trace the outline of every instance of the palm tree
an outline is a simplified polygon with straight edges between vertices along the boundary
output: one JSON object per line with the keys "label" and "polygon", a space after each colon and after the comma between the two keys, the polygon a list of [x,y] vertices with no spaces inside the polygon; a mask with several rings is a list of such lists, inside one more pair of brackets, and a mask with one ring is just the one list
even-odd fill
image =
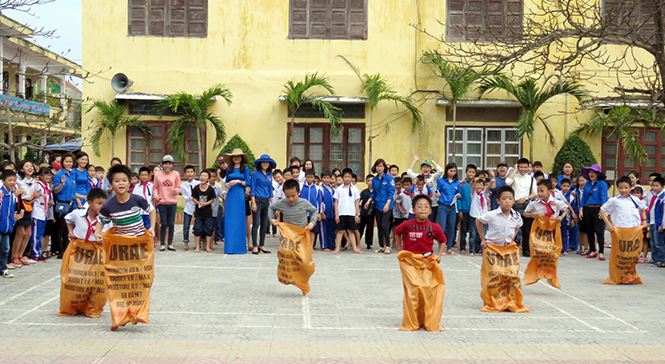
{"label": "palm tree", "polygon": [[[599,111],[594,114],[590,121],[579,126],[572,134],[578,135],[599,136],[605,138],[616,137],[617,141],[621,143],[625,156],[637,165],[642,165],[646,162],[647,154],[640,140],[640,129],[658,128],[662,130],[665,126],[662,121],[654,121],[652,114],[644,110],[634,109],[627,107],[611,108],[606,114],[604,111]],[[615,159],[614,171],[618,171],[618,165],[620,156],[617,149],[617,155]]]}
{"label": "palm tree", "polygon": [[334,90],[327,77],[318,75],[318,71],[312,74],[306,74],[304,81],[295,81],[295,79],[289,80],[284,86],[283,94],[291,115],[291,119],[288,125],[289,142],[287,148],[287,158],[291,158],[293,134],[296,114],[302,104],[306,103],[310,103],[316,108],[323,111],[325,117],[329,119],[331,126],[331,133],[334,135],[341,130],[341,109],[332,105],[331,103],[323,100],[324,95],[312,95],[308,94],[312,89],[317,87],[322,88],[327,91],[330,95],[334,95]]}
{"label": "palm tree", "polygon": [[455,144],[456,134],[457,102],[475,88],[473,82],[477,80],[488,71],[484,67],[479,73],[469,68],[464,68],[458,67],[451,63],[444,60],[442,55],[435,51],[426,51],[421,58],[422,62],[431,66],[436,76],[443,78],[447,86],[449,95],[446,95],[445,89],[440,93],[445,97],[449,97],[453,110],[452,141],[452,157],[454,161],[456,152],[456,148]]}
{"label": "palm tree", "polygon": [[555,96],[565,94],[569,94],[575,97],[579,101],[586,96],[586,92],[583,88],[581,84],[573,80],[567,80],[549,85],[544,85],[539,88],[535,79],[529,78],[525,78],[516,84],[504,74],[499,74],[484,80],[479,88],[480,93],[480,97],[487,92],[495,90],[504,90],[518,100],[522,106],[523,110],[516,123],[516,139],[522,139],[525,135],[528,139],[530,144],[530,160],[533,161],[533,153],[534,147],[533,143],[534,129],[538,120],[544,127],[548,135],[550,145],[556,147],[556,141],[552,131],[549,125],[542,117],[538,116],[538,109],[549,100]]}
{"label": "palm tree", "polygon": [[221,119],[208,110],[210,105],[217,97],[223,98],[229,106],[232,102],[232,92],[221,84],[217,84],[204,91],[200,97],[183,92],[179,92],[157,102],[157,109],[162,115],[167,109],[179,116],[168,129],[168,139],[172,150],[182,161],[188,160],[185,146],[186,136],[188,132],[191,128],[195,128],[197,132],[198,160],[199,168],[203,169],[205,166],[203,159],[201,136],[201,130],[208,130],[208,122],[212,127],[215,134],[214,149],[221,148],[226,138],[225,126],[222,119]]}
{"label": "palm tree", "polygon": [[373,133],[373,113],[378,106],[379,102],[384,101],[391,101],[395,103],[396,107],[400,104],[407,109],[407,113],[411,113],[412,119],[412,123],[411,127],[413,132],[422,124],[422,116],[420,111],[413,100],[409,97],[398,96],[392,85],[388,84],[386,80],[382,77],[380,73],[370,75],[366,73],[361,75],[357,68],[349,61],[345,57],[338,55],[341,58],[351,67],[358,77],[361,83],[361,92],[367,96],[370,109],[369,146],[369,165],[372,165],[372,149]]}
{"label": "palm tree", "polygon": [[[116,156],[115,151],[115,138],[116,134],[120,129],[132,127],[136,128],[143,133],[147,141],[151,135],[150,127],[138,119],[140,117],[130,117],[124,116],[127,106],[119,103],[115,100],[108,102],[101,100],[94,100],[91,105],[87,108],[86,113],[96,109],[99,116],[98,123],[91,134],[90,141],[93,147],[93,151],[95,155],[100,156],[100,151],[99,147],[103,134],[108,131],[111,135],[111,142],[112,156]],[[91,123],[94,124],[96,120],[93,119]]]}

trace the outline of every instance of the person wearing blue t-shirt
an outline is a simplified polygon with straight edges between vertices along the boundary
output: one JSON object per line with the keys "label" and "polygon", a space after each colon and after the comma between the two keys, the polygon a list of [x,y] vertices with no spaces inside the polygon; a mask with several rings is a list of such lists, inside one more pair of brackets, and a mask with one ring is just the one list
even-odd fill
{"label": "person wearing blue t-shirt", "polygon": [[369,208],[370,203],[374,200],[374,213],[378,230],[379,249],[375,250],[375,253],[383,252],[387,254],[391,253],[390,242],[390,221],[392,217],[392,210],[394,206],[393,198],[395,191],[395,182],[393,177],[385,172],[388,170],[386,162],[382,159],[377,159],[371,169],[375,176],[372,180],[372,192],[369,199],[365,204],[365,209]]}

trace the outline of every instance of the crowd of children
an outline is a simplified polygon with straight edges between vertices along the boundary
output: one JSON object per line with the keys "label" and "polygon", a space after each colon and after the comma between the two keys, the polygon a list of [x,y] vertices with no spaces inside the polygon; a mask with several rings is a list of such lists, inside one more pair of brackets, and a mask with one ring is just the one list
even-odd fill
{"label": "crowd of children", "polygon": [[[461,254],[481,254],[485,240],[508,239],[486,223],[492,220],[515,221],[512,239],[521,247],[523,255],[529,255],[529,231],[534,218],[543,215],[560,220],[563,245],[561,256],[573,251],[590,258],[604,259],[604,230],[618,227],[645,225],[645,243],[641,263],[649,262],[661,267],[665,267],[664,211],[665,207],[664,178],[655,172],[649,176],[650,189],[646,192],[639,185],[640,175],[634,171],[616,181],[620,196],[609,199],[605,176],[598,165],[585,168],[577,175],[572,163],[565,163],[560,174],[545,174],[539,162],[530,163],[522,157],[512,168],[501,162],[495,169],[479,170],[475,165],[466,165],[464,180],[458,176],[458,166],[451,162],[444,167],[430,159],[421,162],[421,175],[412,170],[421,157],[417,154],[407,171],[400,174],[400,167],[378,159],[365,177],[367,188],[360,191],[356,185],[358,177],[349,169],[315,172],[313,161],[292,158],[288,167],[280,170],[266,154],[254,164],[258,168],[243,185],[246,191],[247,241],[248,251],[270,253],[264,246],[265,237],[271,235],[269,224],[277,220],[293,220],[311,229],[312,243],[323,251],[337,253],[349,247],[354,253],[362,253],[361,244],[373,251],[375,225],[378,233],[378,248],[373,252],[389,254],[393,249],[402,250],[402,231],[394,228],[415,217],[413,200],[423,195],[430,204],[428,219],[440,228],[446,244],[440,255]],[[106,175],[103,167],[90,165],[87,153],[52,155],[52,163],[38,166],[23,160],[16,166],[8,160],[0,164],[3,185],[0,189],[0,275],[10,277],[21,268],[54,257],[61,258],[71,237],[93,239],[93,224],[87,214],[79,211],[76,216],[69,215],[74,210],[88,211],[92,200],[109,199],[99,210],[100,232],[104,224],[114,223],[116,230],[124,234],[142,234],[145,228],[153,232],[161,250],[174,250],[174,218],[179,195],[184,199],[183,250],[188,250],[192,217],[196,253],[202,249],[211,252],[224,242],[224,201],[230,184],[225,183],[229,165],[220,157],[218,169],[204,169],[196,176],[194,166],[184,166],[182,181],[179,173],[173,170],[173,157],[166,155],[159,166],[141,167],[136,174],[127,169]],[[128,172],[126,185],[115,187],[111,175],[123,175]],[[502,191],[512,194],[513,204],[508,211],[501,200]],[[122,166],[120,158],[112,158],[111,169]],[[75,227],[85,217],[89,225],[85,229]],[[307,219],[295,218],[294,211],[306,213]],[[645,219],[637,219],[643,211]]]}

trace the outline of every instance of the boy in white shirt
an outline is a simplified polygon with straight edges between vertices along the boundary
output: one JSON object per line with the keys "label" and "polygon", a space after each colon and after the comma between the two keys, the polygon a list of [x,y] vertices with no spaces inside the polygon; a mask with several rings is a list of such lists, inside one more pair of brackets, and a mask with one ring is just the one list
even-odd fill
{"label": "boy in white shirt", "polygon": [[562,200],[557,199],[552,196],[552,185],[551,181],[547,179],[543,179],[537,183],[537,193],[538,199],[531,201],[525,210],[524,216],[530,218],[536,218],[539,216],[546,216],[558,220],[559,222],[564,218],[568,211],[568,204]]}
{"label": "boy in white shirt", "polygon": [[605,222],[607,231],[614,232],[614,227],[629,228],[642,225],[648,227],[648,222],[646,218],[646,203],[637,197],[631,194],[631,186],[629,177],[622,177],[617,180],[617,185],[620,195],[612,198],[602,205],[600,213],[602,218]]}
{"label": "boy in white shirt", "polygon": [[192,216],[194,216],[196,205],[192,197],[192,192],[196,186],[200,184],[200,181],[194,179],[195,174],[195,170],[193,166],[187,165],[184,170],[186,181],[181,183],[180,188],[180,194],[185,200],[183,211],[184,212],[183,225],[183,240],[184,246],[183,250],[188,251],[189,234]]}
{"label": "boy in white shirt", "polygon": [[471,200],[469,216],[469,257],[473,257],[477,253],[481,253],[480,245],[480,241],[477,227],[476,226],[476,220],[488,211],[488,207],[490,203],[490,195],[486,187],[486,180],[480,177],[475,179],[474,184],[474,189],[471,193]]}
{"label": "boy in white shirt", "polygon": [[343,180],[343,185],[339,186],[335,191],[334,198],[335,220],[337,224],[336,229],[336,245],[333,254],[338,254],[341,246],[341,241],[345,231],[348,232],[347,237],[355,254],[364,254],[359,248],[359,244],[356,240],[355,232],[358,228],[358,224],[360,220],[359,205],[360,194],[358,189],[351,184],[352,180],[352,170],[346,169],[342,172]]}
{"label": "boy in white shirt", "polygon": [[[485,248],[487,243],[501,246],[505,246],[511,244],[523,224],[520,214],[512,209],[515,201],[513,188],[507,186],[503,186],[497,191],[498,201],[500,208],[484,213],[476,219],[476,228],[481,240],[481,247]],[[484,233],[482,224],[487,224],[488,228],[487,234]]]}
{"label": "boy in white shirt", "polygon": [[50,185],[52,177],[51,169],[47,167],[40,167],[37,184],[39,188],[38,192],[41,196],[35,200],[33,206],[32,217],[35,228],[34,234],[31,237],[31,242],[32,250],[29,258],[42,262],[47,260],[46,251],[48,247],[48,237],[43,243],[44,234],[47,220],[54,220],[52,205],[53,207],[53,198]]}
{"label": "boy in white shirt", "polygon": [[[107,194],[101,189],[94,188],[87,195],[88,209],[78,209],[74,210],[65,216],[70,239],[77,239],[88,242],[91,241],[98,242],[95,233],[96,226],[98,222],[97,218],[103,205],[107,200]],[[102,231],[108,230],[112,225],[107,224]]]}
{"label": "boy in white shirt", "polygon": [[[153,206],[152,200],[154,196],[153,191],[153,184],[150,180],[150,169],[144,166],[139,169],[139,183],[133,188],[132,194],[140,196],[147,200],[149,205]],[[141,216],[145,227],[148,229],[151,227],[151,221],[150,223],[149,213],[145,211],[141,211]]]}

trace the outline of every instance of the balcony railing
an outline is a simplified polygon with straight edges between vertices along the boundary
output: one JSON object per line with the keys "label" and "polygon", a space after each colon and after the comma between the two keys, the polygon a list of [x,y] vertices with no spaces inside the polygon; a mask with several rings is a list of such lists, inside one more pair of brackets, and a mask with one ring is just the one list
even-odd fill
{"label": "balcony railing", "polygon": [[51,106],[46,103],[23,99],[23,98],[9,96],[0,94],[0,107],[9,107],[11,110],[44,116],[50,116],[50,112]]}

